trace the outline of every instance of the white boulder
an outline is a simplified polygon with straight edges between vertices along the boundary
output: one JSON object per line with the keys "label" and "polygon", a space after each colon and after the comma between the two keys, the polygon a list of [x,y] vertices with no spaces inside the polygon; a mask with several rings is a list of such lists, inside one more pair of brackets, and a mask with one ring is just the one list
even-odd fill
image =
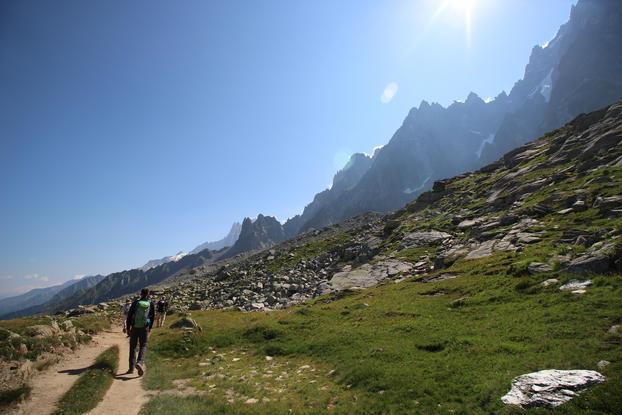
{"label": "white boulder", "polygon": [[568,401],[590,386],[605,381],[605,377],[601,374],[595,371],[587,370],[566,370],[548,369],[519,376],[513,379],[511,390],[501,398],[502,402],[509,405],[515,405],[523,407],[534,407],[541,406],[556,407]]}

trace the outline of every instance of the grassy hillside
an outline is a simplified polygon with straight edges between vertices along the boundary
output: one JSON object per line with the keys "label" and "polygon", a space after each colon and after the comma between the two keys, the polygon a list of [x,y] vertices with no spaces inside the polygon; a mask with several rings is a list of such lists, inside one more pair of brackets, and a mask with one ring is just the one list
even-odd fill
{"label": "grassy hillside", "polygon": [[[597,414],[622,413],[622,339],[619,326],[622,322],[622,228],[621,105],[580,117],[563,128],[505,156],[501,161],[480,171],[435,184],[434,189],[396,214],[380,219],[370,218],[369,225],[340,232],[338,227],[311,240],[254,257],[211,282],[210,275],[203,276],[206,286],[223,299],[232,290],[257,298],[268,285],[283,275],[309,282],[314,276],[345,269],[338,275],[348,282],[378,274],[382,284],[372,289],[332,290],[333,277],[325,294],[303,305],[269,312],[250,313],[218,310],[196,312],[192,315],[204,329],[198,332],[163,329],[152,335],[146,388],[162,391],[146,407],[143,413],[414,413],[431,414],[524,413],[523,409],[504,405],[499,398],[509,390],[513,377],[542,369],[592,369],[603,373],[608,379],[555,410],[532,408],[530,413]],[[563,290],[565,284],[573,280],[588,284],[584,290]],[[387,262],[403,271],[383,274],[379,270]],[[357,239],[356,255],[342,255]],[[374,245],[362,255],[359,247]]]}
{"label": "grassy hillside", "polygon": [[[539,283],[551,276],[515,277],[505,270],[521,256],[503,254],[468,264],[459,264],[449,269],[459,277],[436,283],[419,283],[409,280],[397,284],[391,283],[365,291],[348,293],[341,299],[321,298],[308,305],[269,313],[247,313],[224,311],[201,312],[193,315],[203,328],[203,332],[191,335],[169,330],[157,331],[152,338],[147,388],[170,389],[175,379],[190,379],[188,385],[205,393],[196,399],[164,395],[151,402],[144,412],[156,413],[163,408],[187,408],[182,413],[201,413],[202,408],[210,413],[234,413],[286,413],[289,408],[296,413],[316,413],[331,409],[336,413],[519,413],[502,405],[499,398],[509,390],[511,379],[517,375],[545,368],[582,368],[599,370],[596,365],[601,359],[614,362],[603,370],[609,381],[565,406],[558,413],[620,413],[622,409],[622,337],[606,332],[622,319],[622,276],[596,277],[593,288],[582,296],[561,292],[555,287],[544,288]],[[259,399],[255,404],[245,404],[249,398]],[[313,369],[299,369],[307,365]]]}

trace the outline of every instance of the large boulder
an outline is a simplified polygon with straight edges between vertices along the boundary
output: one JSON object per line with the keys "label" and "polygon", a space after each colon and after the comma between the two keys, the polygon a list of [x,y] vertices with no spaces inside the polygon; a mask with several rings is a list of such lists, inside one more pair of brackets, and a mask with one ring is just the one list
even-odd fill
{"label": "large boulder", "polygon": [[182,317],[182,318],[174,322],[170,327],[176,329],[186,329],[197,330],[201,331],[202,329],[200,325],[193,319],[189,317]]}
{"label": "large boulder", "polygon": [[428,231],[418,231],[410,233],[404,236],[401,244],[400,245],[401,248],[405,248],[427,246],[432,246],[441,244],[444,241],[452,238],[452,235],[448,233],[434,230]]}
{"label": "large boulder", "polygon": [[605,381],[605,377],[601,374],[595,371],[587,370],[565,370],[549,369],[518,376],[512,380],[511,390],[500,399],[506,404],[520,406],[525,408],[545,406],[548,407],[556,407],[568,401],[590,386]]}
{"label": "large boulder", "polygon": [[53,327],[48,325],[34,325],[26,328],[25,334],[31,337],[40,338],[45,337],[49,337],[53,336],[59,332]]}

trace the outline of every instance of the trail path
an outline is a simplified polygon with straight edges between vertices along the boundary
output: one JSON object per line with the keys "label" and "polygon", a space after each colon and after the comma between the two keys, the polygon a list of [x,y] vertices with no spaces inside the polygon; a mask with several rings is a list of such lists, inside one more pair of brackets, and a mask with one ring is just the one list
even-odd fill
{"label": "trail path", "polygon": [[85,370],[93,364],[97,356],[112,345],[118,345],[120,350],[120,359],[118,372],[103,401],[93,410],[88,414],[122,414],[127,415],[138,414],[142,405],[146,402],[147,398],[137,375],[124,375],[128,368],[127,358],[129,350],[129,343],[125,335],[118,328],[113,331],[107,331],[95,336],[92,343],[79,349],[76,353],[48,369],[34,376],[30,383],[32,389],[29,399],[21,405],[14,413],[21,415],[50,415],[56,408],[56,403],[73,384]]}
{"label": "trail path", "polygon": [[143,404],[148,400],[139,377],[136,373],[129,375],[125,374],[129,367],[128,355],[129,353],[129,342],[126,336],[121,332],[111,334],[110,338],[119,346],[120,354],[120,358],[118,372],[103,400],[98,406],[88,413],[88,415],[114,415],[118,414],[129,415],[133,415],[138,414]]}

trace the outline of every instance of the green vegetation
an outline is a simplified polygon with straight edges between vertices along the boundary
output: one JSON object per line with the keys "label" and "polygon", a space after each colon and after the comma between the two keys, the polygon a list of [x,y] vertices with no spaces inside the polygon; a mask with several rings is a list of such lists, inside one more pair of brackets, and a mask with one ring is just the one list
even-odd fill
{"label": "green vegetation", "polygon": [[55,414],[60,415],[79,414],[83,414],[96,407],[102,399],[112,383],[114,375],[118,367],[119,351],[118,346],[113,346],[101,354],[96,360],[95,364],[80,376],[71,388],[60,400]]}
{"label": "green vegetation", "polygon": [[31,392],[31,388],[25,385],[18,388],[1,392],[0,393],[0,411],[4,406],[5,408],[8,406],[27,398]]}
{"label": "green vegetation", "polygon": [[[81,330],[83,333],[70,331],[60,330],[52,336],[36,337],[29,336],[29,327],[37,325],[44,325],[48,326],[52,323],[53,319],[49,317],[30,317],[0,321],[0,359],[13,360],[23,358],[35,361],[42,353],[51,352],[59,348],[66,347],[73,350],[80,344],[90,341],[92,335],[109,328],[111,324],[111,317],[104,315],[98,314],[96,315],[86,315],[70,319],[76,330]],[[25,354],[19,350],[24,350],[22,344],[27,349]],[[67,319],[57,319],[58,324]]]}
{"label": "green vegetation", "polygon": [[[145,384],[148,389],[167,390],[181,380],[188,386],[191,396],[161,395],[147,405],[143,413],[165,413],[169,407],[181,414],[216,413],[285,413],[290,409],[295,413],[491,413],[512,414],[524,411],[502,405],[499,398],[509,390],[511,379],[521,374],[547,368],[582,368],[599,370],[608,377],[608,381],[564,405],[559,414],[622,413],[622,337],[606,333],[608,328],[622,320],[622,276],[595,277],[593,287],[583,296],[560,292],[556,287],[542,287],[539,283],[553,276],[564,281],[570,277],[553,273],[527,277],[511,274],[511,264],[524,265],[520,255],[507,253],[473,261],[460,261],[446,271],[458,274],[459,278],[428,284],[406,281],[399,284],[392,283],[332,299],[322,297],[307,305],[270,313],[243,313],[228,311],[209,311],[192,315],[203,327],[203,332],[192,334],[166,330],[154,332],[151,340],[150,365]],[[595,367],[599,360],[610,360],[612,364],[603,369]],[[536,248],[523,254],[538,258]],[[532,413],[549,412],[535,409]]]}

